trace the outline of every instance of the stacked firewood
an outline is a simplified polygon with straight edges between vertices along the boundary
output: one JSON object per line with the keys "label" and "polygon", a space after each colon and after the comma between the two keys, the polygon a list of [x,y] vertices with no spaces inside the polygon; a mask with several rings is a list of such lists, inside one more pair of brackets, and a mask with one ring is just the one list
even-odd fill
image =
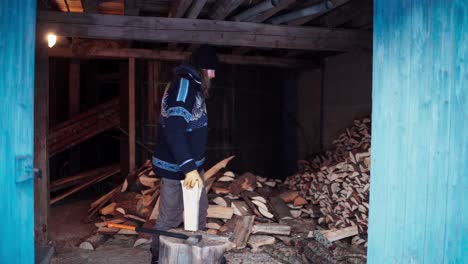
{"label": "stacked firewood", "polygon": [[314,157],[309,161],[301,161],[301,172],[289,178],[285,181],[289,188],[297,191],[305,196],[311,203],[313,207],[318,207],[320,213],[313,216],[318,217],[318,223],[329,229],[341,229],[352,226],[357,226],[358,236],[353,237],[352,242],[356,244],[366,243],[365,239],[367,232],[368,220],[370,177],[370,119],[366,118],[362,120],[355,120],[354,125],[343,133],[334,141],[336,151],[327,151]]}
{"label": "stacked firewood", "polygon": [[[319,230],[309,229],[309,237],[313,237],[323,245],[351,236],[353,245],[366,243],[369,191],[369,169],[370,119],[356,120],[353,126],[346,130],[334,143],[336,147],[334,151],[328,151],[315,156],[309,161],[301,161],[301,172],[290,177],[285,181],[263,177],[249,172],[238,174],[224,169],[232,157],[225,159],[214,166],[205,173],[205,186],[208,192],[209,204],[206,229],[208,233],[229,236],[238,249],[248,246],[254,251],[265,245],[272,244],[278,241],[290,242],[294,234],[290,221],[305,221],[316,222],[320,225]],[[96,225],[98,231],[82,243],[82,248],[94,248],[105,238],[115,234],[136,235],[134,246],[150,243],[150,237],[144,234],[107,227],[107,223],[122,223],[136,226],[153,227],[159,211],[160,180],[152,171],[151,162],[147,161],[138,171],[128,177],[125,182],[90,205],[90,217],[99,214],[100,220]]]}

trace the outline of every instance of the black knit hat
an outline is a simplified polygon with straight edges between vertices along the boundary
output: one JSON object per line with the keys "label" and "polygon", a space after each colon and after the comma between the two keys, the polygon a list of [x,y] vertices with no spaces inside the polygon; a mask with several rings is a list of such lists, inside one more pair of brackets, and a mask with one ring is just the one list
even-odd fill
{"label": "black knit hat", "polygon": [[216,51],[214,47],[209,45],[203,45],[198,48],[192,52],[191,60],[194,66],[195,66],[201,69],[211,69],[215,70],[217,69],[219,60],[216,54]]}

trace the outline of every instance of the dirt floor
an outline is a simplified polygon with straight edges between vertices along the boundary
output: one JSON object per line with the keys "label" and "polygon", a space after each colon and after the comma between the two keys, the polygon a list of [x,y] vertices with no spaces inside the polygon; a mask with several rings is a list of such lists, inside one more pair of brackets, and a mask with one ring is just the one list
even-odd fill
{"label": "dirt floor", "polygon": [[[89,205],[92,200],[69,200],[52,207],[51,214],[50,236],[55,249],[55,254],[50,263],[56,264],[63,263],[63,264],[104,263],[112,263],[117,264],[122,263],[133,263],[137,264],[144,263],[150,263],[151,256],[149,250],[149,246],[138,248],[133,248],[134,237],[119,235],[107,241],[95,250],[86,250],[77,248],[82,239],[92,234],[95,230],[93,223],[85,223],[82,221],[86,216]],[[239,264],[255,263],[260,264],[264,263],[273,264],[280,263],[264,252],[253,253],[248,249],[236,252],[228,252],[225,256],[228,263]]]}

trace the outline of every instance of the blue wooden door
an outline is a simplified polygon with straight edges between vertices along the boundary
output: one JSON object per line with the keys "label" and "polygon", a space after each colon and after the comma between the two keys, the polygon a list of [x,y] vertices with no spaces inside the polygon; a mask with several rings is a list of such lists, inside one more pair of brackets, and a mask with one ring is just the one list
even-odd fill
{"label": "blue wooden door", "polygon": [[443,0],[421,1],[393,0],[374,0],[374,46],[373,69],[372,154],[368,254],[368,263],[468,263],[468,4],[466,0]]}
{"label": "blue wooden door", "polygon": [[36,15],[36,0],[7,1],[3,0],[0,3],[0,220],[0,263],[34,263],[34,223],[33,186],[33,142],[34,76],[34,58]]}

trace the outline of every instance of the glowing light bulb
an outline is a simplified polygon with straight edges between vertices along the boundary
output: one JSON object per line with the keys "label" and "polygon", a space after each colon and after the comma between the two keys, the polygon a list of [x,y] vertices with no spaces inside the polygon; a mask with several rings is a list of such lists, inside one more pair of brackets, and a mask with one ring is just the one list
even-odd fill
{"label": "glowing light bulb", "polygon": [[54,34],[49,34],[47,35],[48,43],[49,48],[51,48],[55,45],[57,40],[57,36]]}

